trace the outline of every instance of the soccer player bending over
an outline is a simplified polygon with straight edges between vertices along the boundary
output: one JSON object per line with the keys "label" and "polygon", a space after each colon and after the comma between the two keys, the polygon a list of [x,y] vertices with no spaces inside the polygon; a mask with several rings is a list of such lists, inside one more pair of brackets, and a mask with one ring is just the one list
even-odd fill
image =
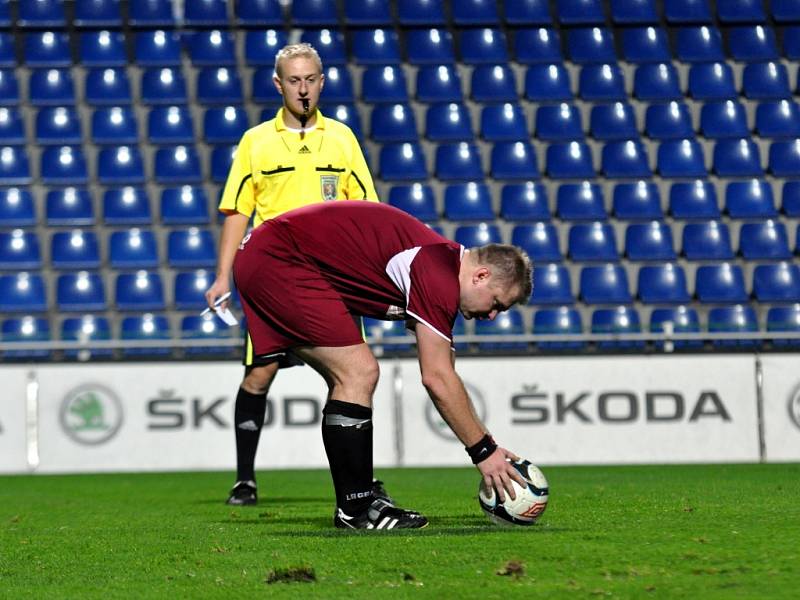
{"label": "soccer player bending over", "polygon": [[264,363],[283,360],[291,354],[300,358],[322,375],[329,387],[329,399],[323,411],[322,435],[338,504],[333,525],[344,528],[367,529],[419,528],[429,523],[419,512],[398,508],[373,493],[372,400],[380,369],[351,315],[404,320],[416,336],[422,381],[438,410],[460,440],[488,486],[494,487],[503,501],[506,491],[514,498],[512,479],[524,484],[518,472],[505,460],[517,456],[496,444],[476,415],[462,381],[454,370],[452,328],[459,310],[466,319],[494,319],[499,313],[530,297],[532,268],[526,253],[513,246],[493,244],[469,250],[440,236],[418,220],[391,206],[348,201],[302,207],[265,222],[243,239],[233,265],[234,279],[240,294],[256,356]]}

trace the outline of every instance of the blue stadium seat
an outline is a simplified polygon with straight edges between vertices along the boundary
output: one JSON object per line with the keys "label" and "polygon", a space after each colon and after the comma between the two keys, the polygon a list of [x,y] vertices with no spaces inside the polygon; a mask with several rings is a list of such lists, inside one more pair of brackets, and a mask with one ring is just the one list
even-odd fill
{"label": "blue stadium seat", "polygon": [[781,209],[784,214],[789,217],[800,217],[800,182],[796,181],[787,181],[783,183]]}
{"label": "blue stadium seat", "polygon": [[163,310],[166,306],[161,278],[157,272],[150,272],[143,270],[134,272],[117,274],[115,282],[115,305],[118,310],[131,311]]}
{"label": "blue stadium seat", "polygon": [[[627,306],[618,306],[614,308],[605,308],[595,309],[592,314],[591,332],[595,334],[613,334],[621,336],[628,334],[634,334],[641,333],[641,326],[639,314],[635,308]],[[634,349],[644,347],[644,341],[636,340],[615,339],[613,340],[602,340],[597,343],[599,349]]]}
{"label": "blue stadium seat", "polygon": [[632,139],[638,137],[635,113],[631,105],[625,102],[596,104],[592,107],[590,115],[590,131],[593,138],[600,140]]}
{"label": "blue stadium seat", "polygon": [[422,221],[429,222],[438,220],[439,216],[433,191],[430,185],[421,183],[414,183],[409,185],[396,185],[391,187],[388,200],[389,204],[404,211]]}
{"label": "blue stadium seat", "polygon": [[[670,333],[700,333],[700,325],[697,312],[694,308],[685,306],[657,308],[651,312],[650,321],[650,333],[661,333],[669,330]],[[687,348],[698,348],[703,346],[702,340],[674,340],[673,345],[674,349]],[[656,342],[657,348],[663,348],[663,342]]]}
{"label": "blue stadium seat", "polygon": [[288,35],[283,30],[269,29],[252,29],[245,31],[244,54],[244,60],[246,65],[251,67],[270,66],[274,66],[275,56],[280,49],[288,43]]}
{"label": "blue stadium seat", "polygon": [[224,184],[227,180],[237,147],[236,145],[221,145],[212,148],[210,159],[210,172],[212,182],[217,183]]}
{"label": "blue stadium seat", "polygon": [[114,107],[104,107],[95,109],[92,115],[91,136],[93,143],[100,145],[115,145],[134,144],[138,143],[138,126],[133,108],[128,106],[122,107],[116,106]]}
{"label": "blue stadium seat", "polygon": [[505,17],[505,22],[509,25],[515,26],[528,25],[546,25],[551,23],[550,9],[548,0],[503,0],[504,8],[503,13]]}
{"label": "blue stadium seat", "polygon": [[567,44],[567,52],[572,62],[577,64],[596,63],[616,63],[617,59],[613,36],[609,28],[594,26],[596,27],[576,28],[566,30]]}
{"label": "blue stadium seat", "polygon": [[604,23],[605,19],[602,0],[556,0],[556,10],[559,22],[564,25],[591,24],[600,24]]}
{"label": "blue stadium seat", "polygon": [[625,256],[632,261],[671,261],[677,258],[674,248],[671,228],[668,224],[662,221],[655,220],[647,223],[632,223],[627,226],[625,234]]}
{"label": "blue stadium seat", "polygon": [[749,131],[745,109],[741,103],[731,100],[717,102],[707,102],[702,106],[700,120],[700,131],[706,138],[725,138],[730,137],[741,138],[749,136]]}
{"label": "blue stadium seat", "polygon": [[503,104],[494,104],[482,107],[481,111],[480,130],[481,137],[487,141],[521,141],[529,139],[529,134],[526,116],[521,106],[515,103],[505,103]]}
{"label": "blue stadium seat", "polygon": [[659,189],[654,182],[642,180],[634,182],[623,182],[615,184],[612,202],[614,215],[617,219],[626,220],[643,220],[660,219],[664,216],[661,207],[661,199]]}
{"label": "blue stadium seat", "polygon": [[165,184],[180,183],[202,183],[202,173],[198,154],[194,146],[181,145],[174,147],[163,147],[156,150],[154,161],[154,172],[156,182]]}
{"label": "blue stadium seat", "polygon": [[128,61],[123,33],[119,31],[112,31],[102,30],[81,32],[79,42],[79,58],[82,65],[86,67],[123,67],[127,65]]}
{"label": "blue stadium seat", "polygon": [[795,22],[800,21],[800,5],[794,0],[770,0],[770,11],[771,15],[775,21],[780,23],[787,22]]}
{"label": "blue stadium seat", "polygon": [[713,171],[718,175],[724,177],[759,176],[763,174],[758,146],[748,137],[716,140],[713,156]]}
{"label": "blue stadium seat", "polygon": [[727,184],[725,192],[725,210],[731,218],[770,218],[777,215],[772,187],[767,181],[756,179],[748,181],[732,181]]}
{"label": "blue stadium seat", "polygon": [[492,197],[488,186],[484,183],[469,182],[465,183],[451,184],[446,186],[444,196],[444,217],[451,221],[490,221],[496,217],[492,206]]}
{"label": "blue stadium seat", "polygon": [[456,227],[453,240],[467,248],[482,246],[491,243],[503,243],[502,236],[497,224],[493,223],[481,223],[472,225],[461,225]]}
{"label": "blue stadium seat", "polygon": [[[0,69],[0,105],[5,106],[15,106],[19,104],[20,98],[19,83],[12,69]],[[38,104],[33,94],[34,90],[31,88],[30,103],[34,106]],[[31,81],[34,79],[31,76]]]}
{"label": "blue stadium seat", "polygon": [[303,31],[301,35],[301,42],[308,43],[318,50],[321,59],[325,65],[346,65],[348,61],[348,57],[343,33],[339,31],[328,29],[312,29]]}
{"label": "blue stadium seat", "polygon": [[559,104],[543,105],[539,106],[536,111],[535,126],[536,137],[545,141],[578,140],[583,139],[583,127],[580,112],[575,105],[564,102]]}
{"label": "blue stadium seat", "polygon": [[561,49],[561,38],[558,30],[544,27],[538,28],[527,28],[519,29],[514,32],[514,56],[517,62],[523,64],[546,63],[561,63],[564,59]]}
{"label": "blue stadium seat", "polygon": [[140,187],[125,186],[106,189],[103,195],[103,208],[104,222],[108,225],[148,225],[152,223],[151,211],[149,198],[145,189]]}
{"label": "blue stadium seat", "polygon": [[20,112],[15,108],[2,107],[0,110],[0,145],[11,145],[24,144],[27,138],[25,133],[24,124]]}
{"label": "blue stadium seat", "polygon": [[474,101],[483,103],[500,102],[516,102],[518,98],[516,79],[514,73],[507,64],[480,64],[475,67],[471,74],[470,96]]}
{"label": "blue stadium seat", "polygon": [[24,147],[9,146],[0,147],[0,185],[28,185],[32,180],[28,159]]}
{"label": "blue stadium seat", "polygon": [[179,187],[169,187],[162,190],[160,201],[161,222],[166,225],[188,224],[197,225],[208,224],[210,220],[208,205],[208,198],[204,188],[200,186],[196,187],[186,185]]}
{"label": "blue stadium seat", "polygon": [[384,26],[391,26],[393,22],[390,5],[382,0],[346,0],[344,11],[344,23],[351,27]]}
{"label": "blue stadium seat", "polygon": [[[114,68],[98,68],[89,70],[85,78],[84,94],[86,102],[91,106],[112,105],[128,105],[132,103],[132,99],[130,83],[124,69]],[[142,99],[149,102],[151,99],[144,97],[144,89]]]}
{"label": "blue stadium seat", "polygon": [[[122,319],[120,327],[120,338],[125,341],[162,341],[167,342],[171,339],[169,320],[165,315],[155,315],[151,313],[146,313],[142,315],[127,316]],[[171,350],[165,343],[165,347],[131,347],[127,345],[122,349],[124,356],[134,356],[138,357],[151,356],[159,357],[171,354]]]}
{"label": "blue stadium seat", "polygon": [[596,221],[585,223],[579,223],[571,225],[568,236],[568,256],[572,261],[589,262],[600,261],[604,262],[615,261],[619,259],[616,238],[613,227],[606,222]]}
{"label": "blue stadium seat", "polygon": [[225,0],[194,0],[185,3],[183,7],[184,17],[183,21],[186,26],[194,28],[211,27],[222,27],[227,26],[228,22],[226,4]]}
{"label": "blue stadium seat", "polygon": [[[31,72],[29,80],[29,96],[31,105],[38,106],[56,105],[61,106],[72,106],[76,104],[74,83],[71,73],[66,69],[36,69]],[[18,95],[18,84],[11,71],[6,71],[4,75],[4,83],[6,77],[10,78],[8,84],[11,89],[7,91],[13,99],[15,91]]]}
{"label": "blue stadium seat", "polygon": [[[358,111],[354,105],[341,103],[342,104],[324,105],[322,108],[323,113],[328,116],[347,125],[353,132],[357,139],[361,139],[363,136],[360,116]],[[273,110],[266,119],[262,117],[261,121],[267,120],[275,115]],[[227,140],[230,141],[239,141],[237,140]],[[231,107],[226,107],[226,110]]]}
{"label": "blue stadium seat", "polygon": [[688,86],[688,95],[696,100],[716,100],[735,99],[738,95],[734,82],[732,69],[727,63],[721,62],[707,63],[692,64],[689,71]]}
{"label": "blue stadium seat", "polygon": [[740,22],[755,23],[762,23],[766,20],[766,16],[763,6],[763,0],[735,0],[727,2],[721,2],[717,4],[717,14],[720,21],[724,23],[736,23]]}
{"label": "blue stadium seat", "polygon": [[[61,324],[61,340],[69,342],[78,341],[86,342],[97,341],[106,341],[111,339],[110,323],[106,317],[87,314],[79,317],[69,317],[64,319]],[[88,346],[80,349],[68,349],[63,352],[66,358],[79,358],[83,360],[101,357],[110,357],[113,353],[112,349]]]}
{"label": "blue stadium seat", "polygon": [[188,34],[188,49],[190,60],[195,67],[210,66],[232,66],[236,65],[235,42],[232,32],[216,30],[206,31],[197,31]]}
{"label": "blue stadium seat", "polygon": [[66,24],[65,6],[63,0],[37,0],[28,2],[19,2],[19,10],[16,23],[20,27],[24,29],[49,27],[54,28],[64,28]]}
{"label": "blue stadium seat", "polygon": [[162,30],[148,30],[135,33],[134,52],[134,59],[137,64],[143,67],[176,67],[181,65],[181,49],[179,37],[175,32]]}
{"label": "blue stadium seat", "polygon": [[642,266],[639,270],[637,278],[637,297],[646,304],[681,304],[690,302],[690,296],[687,289],[687,283],[685,271],[680,265],[669,263]]}
{"label": "blue stadium seat", "polygon": [[466,28],[461,30],[458,39],[458,52],[461,62],[468,65],[487,64],[498,64],[507,63],[509,59],[508,44],[505,35],[500,29],[484,28]]}
{"label": "blue stadium seat", "polygon": [[[274,67],[258,67],[253,71],[251,92],[252,100],[257,103],[268,107],[274,115],[278,108],[282,103],[283,98],[276,88],[273,81]],[[327,101],[352,103],[354,99],[351,79],[349,73],[345,67],[331,66],[325,72],[334,74],[330,80],[326,74],[325,97]]]}
{"label": "blue stadium seat", "polygon": [[546,222],[535,222],[535,223],[515,225],[512,230],[511,243],[523,249],[537,266],[543,262],[560,262],[562,258],[558,231],[552,223]]}
{"label": "blue stadium seat", "polygon": [[0,231],[0,270],[17,270],[40,269],[42,262],[39,241],[35,232],[21,229],[15,229],[8,231]]}
{"label": "blue stadium seat", "polygon": [[370,130],[371,138],[378,143],[391,142],[413,142],[418,140],[417,126],[413,111],[407,104],[379,104],[373,108],[370,117]]}
{"label": "blue stadium seat", "polygon": [[107,308],[104,284],[99,274],[86,271],[59,274],[56,281],[56,304],[59,311],[66,312],[101,311]]}
{"label": "blue stadium seat", "polygon": [[145,28],[162,27],[171,28],[175,26],[175,16],[172,9],[172,4],[171,0],[146,0],[136,1],[129,2],[129,9],[128,22],[133,27],[141,27]]}
{"label": "blue stadium seat", "polygon": [[637,65],[634,75],[633,95],[640,100],[649,101],[660,101],[681,100],[683,96],[680,86],[680,80],[676,68],[670,63],[649,63]]}
{"label": "blue stadium seat", "polygon": [[39,312],[47,310],[47,302],[44,281],[41,274],[35,273],[22,272],[14,274],[0,274],[0,312],[23,313]]}
{"label": "blue stadium seat", "polygon": [[152,231],[147,229],[132,228],[124,231],[114,231],[109,238],[109,262],[111,267],[115,269],[136,268],[150,268],[157,267],[159,263],[158,250],[155,237]]}
{"label": "blue stadium seat", "polygon": [[23,56],[26,66],[35,68],[42,67],[67,67],[72,65],[72,59],[68,33],[61,31],[29,31],[24,36]]}
{"label": "blue stadium seat", "polygon": [[399,0],[397,8],[397,15],[398,21],[401,26],[439,26],[445,24],[445,20],[444,9],[442,0]]}
{"label": "blue stadium seat", "polygon": [[[451,65],[423,65],[418,70],[416,78],[416,98],[421,102],[461,102],[463,98],[461,80],[457,70]],[[326,82],[326,96],[328,92],[328,86]]]}
{"label": "blue stadium seat", "polygon": [[790,99],[792,95],[789,84],[788,74],[785,66],[778,62],[761,62],[745,64],[742,75],[742,92],[746,98],[758,100],[769,99]]}
{"label": "blue stadium seat", "polygon": [[723,222],[714,220],[695,223],[687,223],[684,227],[682,234],[682,255],[688,260],[729,260],[734,258],[728,225]]}
{"label": "blue stadium seat", "polygon": [[169,232],[167,243],[167,257],[169,265],[173,267],[214,267],[216,263],[216,244],[210,230],[192,227],[185,230],[174,230]]}
{"label": "blue stadium seat", "polygon": [[607,218],[603,191],[599,184],[588,181],[578,183],[569,183],[560,185],[557,192],[556,205],[556,212],[560,219],[567,220],[603,220]]}
{"label": "blue stadium seat", "polygon": [[571,305],[576,301],[572,291],[572,286],[569,272],[566,266],[559,264],[548,263],[537,266],[533,271],[533,290],[530,303],[536,305]]}
{"label": "blue stadium seat", "polygon": [[396,102],[407,103],[409,99],[404,71],[398,66],[386,65],[387,66],[371,65],[366,68],[362,75],[362,100],[367,103]]}
{"label": "blue stadium seat", "polygon": [[694,133],[691,116],[687,105],[681,102],[672,101],[668,103],[651,104],[647,107],[645,115],[645,132],[648,137],[660,140],[678,138],[694,138]]}
{"label": "blue stadium seat", "polygon": [[572,101],[573,97],[569,73],[564,65],[559,63],[551,64],[534,64],[529,66],[526,72],[524,88],[525,99],[535,102]]}
{"label": "blue stadium seat", "polygon": [[499,17],[497,3],[491,0],[463,0],[452,5],[451,9],[452,13],[451,15],[454,25],[458,27],[468,26],[489,25],[499,25]]}
{"label": "blue stadium seat", "polygon": [[291,5],[290,10],[290,18],[291,22],[300,27],[322,27],[337,26],[339,23],[337,4],[335,0],[294,0]]}
{"label": "blue stadium seat", "polygon": [[800,57],[800,39],[798,35],[800,32],[800,26],[795,25],[783,28],[783,54],[787,59],[795,61]]}
{"label": "blue stadium seat", "polygon": [[125,184],[144,184],[145,178],[142,156],[137,146],[102,147],[98,154],[98,163],[97,172],[99,182],[108,185]]}
{"label": "blue stadium seat", "polygon": [[192,116],[187,106],[155,106],[148,111],[148,141],[152,144],[190,144],[195,140]]}
{"label": "blue stadium seat", "polygon": [[28,227],[35,226],[37,221],[36,210],[33,197],[29,189],[24,188],[9,187],[0,188],[0,228],[15,227]]}
{"label": "blue stadium seat", "polygon": [[432,141],[442,142],[447,141],[472,141],[474,137],[470,114],[465,105],[460,102],[430,104],[426,112],[426,122],[425,137]]}
{"label": "blue stadium seat", "polygon": [[665,63],[671,60],[671,56],[666,31],[659,27],[648,26],[644,27],[627,28],[622,30],[622,43],[623,55],[626,61],[637,64],[644,63]]}
{"label": "blue stadium seat", "polygon": [[[10,344],[17,343],[46,342],[50,341],[50,328],[48,320],[42,317],[35,317],[31,315],[4,319],[2,325],[2,334],[0,338],[2,342]],[[8,349],[1,354],[4,360],[45,360],[51,357],[51,351],[47,349],[29,349],[21,350]]]}
{"label": "blue stadium seat", "polygon": [[503,219],[516,222],[523,221],[549,220],[551,212],[548,203],[547,191],[543,184],[528,181],[523,183],[511,183],[503,185],[501,192],[501,203],[500,214]]}
{"label": "blue stadium seat", "polygon": [[236,69],[224,67],[207,67],[199,70],[197,80],[197,101],[204,105],[214,105],[241,104],[244,99],[242,89],[242,83]]}
{"label": "blue stadium seat", "polygon": [[381,147],[379,156],[380,176],[383,180],[392,181],[414,181],[427,180],[428,175],[425,156],[422,147],[417,143],[399,143],[397,144],[385,144]]}
{"label": "blue stadium seat", "polygon": [[749,26],[732,27],[727,30],[728,47],[731,56],[734,60],[748,62],[777,60],[779,56],[773,27],[766,27],[762,25],[747,25]]}
{"label": "blue stadium seat", "polygon": [[372,28],[368,29],[358,29],[351,32],[353,63],[361,65],[396,65],[401,63],[400,44],[398,36],[394,29]]}
{"label": "blue stadium seat", "polygon": [[[83,139],[79,115],[73,107],[44,107],[39,110],[36,116],[36,142],[41,145],[64,144],[81,144]],[[8,109],[0,109],[0,124],[3,123],[3,111]],[[15,143],[9,140],[3,140],[4,143]],[[5,131],[0,136],[5,137]],[[24,144],[24,132],[22,139]]]}
{"label": "blue stadium seat", "polygon": [[[785,306],[775,306],[768,309],[766,320],[766,328],[768,332],[800,332],[800,304],[795,303]],[[796,346],[800,345],[800,340],[796,339],[773,339],[772,344],[777,347]]]}
{"label": "blue stadium seat", "polygon": [[714,264],[708,264],[699,266],[695,274],[695,292],[698,299],[703,303],[730,303],[747,302],[748,295],[745,289],[744,276],[740,266],[729,262]]}
{"label": "blue stadium seat", "polygon": [[800,302],[800,266],[789,261],[783,261],[778,263],[760,264],[755,267],[753,274],[753,293],[758,302]]}
{"label": "blue stadium seat", "polygon": [[592,64],[584,65],[581,69],[579,77],[578,95],[584,100],[591,101],[624,101],[628,99],[625,89],[625,82],[623,73],[618,64],[612,64]]}
{"label": "blue stadium seat", "polygon": [[98,27],[121,28],[123,24],[119,0],[76,0],[74,11],[74,25],[79,28],[93,28]]}
{"label": "blue stadium seat", "polygon": [[581,267],[580,276],[580,297],[586,304],[624,304],[632,301],[627,274],[624,267],[617,263],[608,263],[603,265],[589,265]]}
{"label": "blue stadium seat", "polygon": [[436,148],[435,161],[435,176],[439,179],[445,181],[471,181],[482,180],[484,176],[479,148],[476,144],[463,142],[441,144]]}
{"label": "blue stadium seat", "polygon": [[46,195],[45,205],[46,222],[48,226],[71,225],[69,226],[90,225],[95,224],[95,218],[92,198],[88,190],[69,187],[67,188],[49,190]]}
{"label": "blue stadium seat", "polygon": [[249,119],[246,111],[241,106],[226,106],[224,107],[211,107],[206,110],[203,120],[203,139],[208,143],[231,143],[238,142],[244,133],[249,127]]}
{"label": "blue stadium seat", "polygon": [[44,149],[41,155],[40,170],[42,183],[58,185],[83,185],[88,184],[88,172],[85,157],[80,146],[49,146]]}
{"label": "blue stadium seat", "polygon": [[720,217],[720,212],[716,189],[710,182],[699,179],[693,182],[678,182],[671,185],[669,199],[669,212],[675,219],[715,219]]}
{"label": "blue stadium seat", "polygon": [[601,158],[601,171],[608,178],[633,178],[648,177],[652,175],[646,148],[642,142],[638,139],[610,141],[603,146]]}
{"label": "blue stadium seat", "polygon": [[490,174],[494,179],[503,180],[526,179],[526,180],[537,179],[540,175],[535,151],[530,142],[524,141],[514,142],[496,142],[492,148],[490,159]]}
{"label": "blue stadium seat", "polygon": [[778,177],[796,177],[800,176],[800,139],[794,139],[790,140],[781,140],[772,142],[769,149],[768,168],[769,172]]}
{"label": "blue stadium seat", "polygon": [[[14,38],[10,33],[4,32],[0,32],[0,67],[12,68],[17,66],[17,58]],[[1,2],[0,6],[4,6]]]}
{"label": "blue stadium seat", "polygon": [[176,273],[174,284],[174,302],[176,310],[203,310],[207,305],[204,295],[206,290],[211,286],[214,281],[214,272],[203,269],[189,271],[183,271]]}
{"label": "blue stadium seat", "polygon": [[181,339],[188,340],[208,340],[209,346],[194,346],[188,347],[183,351],[190,356],[212,356],[217,357],[231,354],[231,348],[218,344],[219,340],[230,338],[230,328],[216,316],[209,314],[203,316],[193,315],[185,316],[181,319],[180,332]]}
{"label": "blue stadium seat", "polygon": [[680,61],[691,63],[699,63],[720,62],[725,60],[725,56],[722,43],[722,37],[718,28],[708,25],[703,25],[696,27],[684,26],[677,29],[675,42],[676,56]]}
{"label": "blue stadium seat", "polygon": [[755,130],[760,137],[767,138],[790,138],[800,137],[800,106],[795,101],[784,100],[762,102],[756,107]]}
{"label": "blue stadium seat", "polygon": [[239,0],[235,5],[235,17],[237,25],[251,27],[255,26],[262,27],[281,27],[284,23],[283,9],[279,0]]}
{"label": "blue stadium seat", "polygon": [[93,231],[85,231],[76,229],[71,231],[58,231],[52,234],[50,248],[51,264],[54,269],[97,269],[101,264],[97,237]]}
{"label": "blue stadium seat", "polygon": [[692,138],[664,140],[660,142],[657,153],[657,169],[662,177],[671,177],[688,178],[705,177],[708,173],[705,166],[705,160],[702,147],[698,141]]}
{"label": "blue stadium seat", "polygon": [[[708,331],[713,333],[758,332],[758,323],[755,311],[750,305],[736,305],[728,307],[713,307],[708,314]],[[759,341],[754,339],[724,339],[711,341],[714,346],[722,347],[739,346],[750,347],[758,345]]]}
{"label": "blue stadium seat", "polygon": [[627,25],[638,24],[636,25],[659,23],[659,17],[656,11],[655,0],[611,0],[611,16],[614,23],[620,25]]}
{"label": "blue stadium seat", "polygon": [[[475,335],[518,335],[526,333],[522,314],[517,308],[510,308],[508,311],[498,314],[494,320],[476,320],[475,325]],[[479,342],[478,345],[479,350],[527,350],[527,342]]]}
{"label": "blue stadium seat", "polygon": [[411,29],[406,32],[406,49],[408,61],[411,65],[443,65],[455,63],[455,53],[452,35],[448,30],[433,28],[422,28],[418,29]]}
{"label": "blue stadium seat", "polygon": [[739,252],[745,259],[772,260],[787,260],[791,258],[792,254],[790,250],[786,228],[783,222],[770,219],[762,221],[745,223],[740,227]]}
{"label": "blue stadium seat", "polygon": [[[583,325],[581,316],[577,308],[566,306],[549,308],[541,308],[534,313],[533,322],[533,334],[538,335],[582,335]],[[585,343],[581,341],[537,341],[537,346],[542,349],[551,350],[576,350],[584,347]]]}
{"label": "blue stadium seat", "polygon": [[595,175],[595,171],[590,147],[585,142],[572,141],[564,143],[553,143],[548,146],[546,152],[546,169],[549,176],[559,179],[564,178],[592,179]]}

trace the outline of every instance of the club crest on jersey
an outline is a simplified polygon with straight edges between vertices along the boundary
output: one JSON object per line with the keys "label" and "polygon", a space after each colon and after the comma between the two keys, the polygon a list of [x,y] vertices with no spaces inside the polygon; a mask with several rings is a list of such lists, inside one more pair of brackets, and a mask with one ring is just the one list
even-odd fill
{"label": "club crest on jersey", "polygon": [[324,175],[320,177],[321,183],[321,188],[322,196],[324,201],[331,201],[336,199],[338,194],[338,176],[332,175]]}

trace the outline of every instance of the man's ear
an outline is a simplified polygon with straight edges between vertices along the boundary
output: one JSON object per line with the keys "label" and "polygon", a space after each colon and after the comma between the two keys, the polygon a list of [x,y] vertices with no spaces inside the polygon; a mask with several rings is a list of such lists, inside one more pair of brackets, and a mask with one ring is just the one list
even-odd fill
{"label": "man's ear", "polygon": [[273,83],[275,86],[280,95],[282,96],[283,94],[282,86],[280,80],[277,76],[273,76]]}
{"label": "man's ear", "polygon": [[474,271],[473,276],[473,282],[476,283],[487,280],[490,277],[491,273],[488,267],[484,266],[480,266]]}

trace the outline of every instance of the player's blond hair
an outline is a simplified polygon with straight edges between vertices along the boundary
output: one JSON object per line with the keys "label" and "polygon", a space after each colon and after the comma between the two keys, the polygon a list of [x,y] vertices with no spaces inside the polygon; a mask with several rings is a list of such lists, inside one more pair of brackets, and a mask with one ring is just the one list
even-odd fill
{"label": "player's blond hair", "polygon": [[480,247],[471,248],[470,252],[475,258],[477,264],[491,267],[492,277],[498,279],[501,284],[505,284],[510,287],[518,287],[520,291],[514,303],[527,303],[532,291],[532,263],[526,252],[516,246],[505,244],[490,244]]}
{"label": "player's blond hair", "polygon": [[280,79],[281,75],[281,68],[283,61],[296,58],[310,58],[316,63],[319,73],[322,73],[322,61],[317,51],[311,44],[305,43],[298,43],[284,46],[276,55],[275,62],[275,73]]}

